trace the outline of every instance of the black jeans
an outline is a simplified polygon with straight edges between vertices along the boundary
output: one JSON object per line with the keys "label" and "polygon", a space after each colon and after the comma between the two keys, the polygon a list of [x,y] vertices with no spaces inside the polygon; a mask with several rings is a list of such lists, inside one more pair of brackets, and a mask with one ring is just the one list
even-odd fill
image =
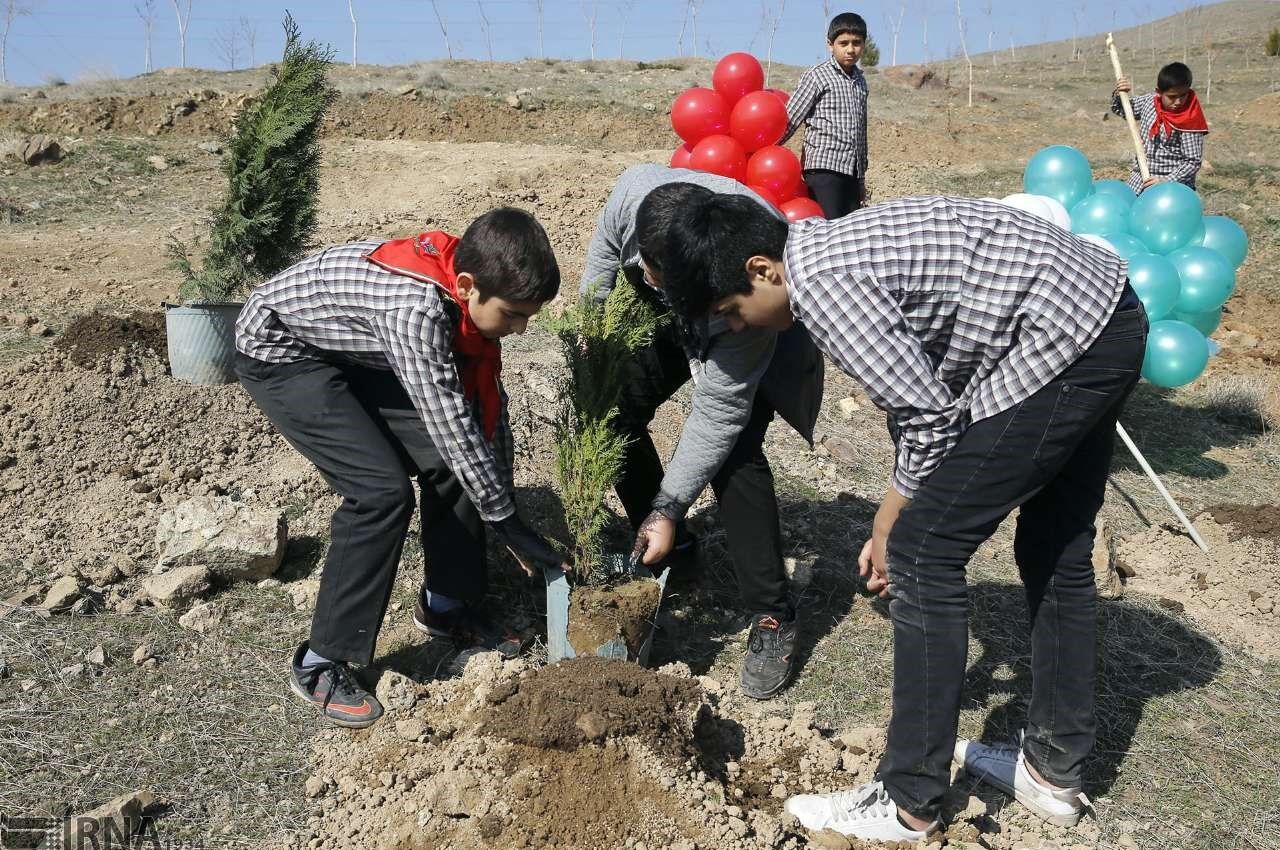
{"label": "black jeans", "polygon": [[389,601],[415,503],[414,477],[421,494],[421,533],[428,590],[470,602],[482,600],[487,588],[484,528],[476,509],[432,442],[416,409],[392,372],[315,360],[273,365],[238,354],[235,368],[246,391],[286,440],[313,464],[343,500],[331,519],[331,540],[320,582],[310,639],[312,650],[330,659],[367,664],[372,660],[377,636]]}
{"label": "black jeans", "polygon": [[861,208],[862,178],[829,170],[811,169],[803,171],[803,178],[814,199],[822,209],[827,219],[836,219]]}
{"label": "black jeans", "polygon": [[[763,451],[763,440],[775,411],[757,391],[748,422],[722,466],[710,482],[717,499],[727,549],[734,566],[744,606],[753,614],[767,613],[784,620],[790,616],[787,580],[783,563],[779,513],[771,468]],[[663,466],[648,430],[657,408],[691,378],[688,360],[672,322],[656,333],[652,344],[638,352],[629,365],[626,384],[619,403],[618,429],[630,439],[616,491],[634,529],[649,513],[663,477]]]}
{"label": "black jeans", "polygon": [[965,674],[968,637],[965,567],[970,557],[1014,508],[1020,507],[1015,538],[1015,555],[1030,611],[1032,687],[1024,747],[1027,759],[1049,782],[1062,787],[1080,787],[1082,763],[1095,741],[1094,707],[1096,600],[1091,554],[1097,514],[1103,503],[1118,413],[1139,377],[1148,323],[1140,305],[1117,310],[1098,339],[1076,362],[1037,393],[1006,411],[972,425],[903,510],[889,536],[887,563],[893,598],[889,606],[894,630],[894,686],[887,749],[878,769],[892,800],[917,817],[934,818],[947,787]]}

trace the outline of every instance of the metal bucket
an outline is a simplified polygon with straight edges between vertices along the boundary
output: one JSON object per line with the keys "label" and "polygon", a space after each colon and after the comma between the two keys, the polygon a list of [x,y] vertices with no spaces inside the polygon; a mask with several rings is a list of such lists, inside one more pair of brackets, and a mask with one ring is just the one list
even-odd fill
{"label": "metal bucket", "polygon": [[233,368],[235,353],[235,324],[244,303],[220,302],[198,302],[179,306],[166,304],[166,327],[168,356],[173,377],[188,383],[206,385],[226,384],[237,381]]}
{"label": "metal bucket", "polygon": [[[548,663],[554,663],[577,655],[568,638],[571,585],[565,572],[558,569],[544,570],[547,609]],[[594,655],[627,661],[630,655],[624,638],[619,636],[595,649]],[[660,607],[670,569],[665,569],[657,578],[642,564],[638,564],[633,573],[636,578],[654,578],[660,587],[658,606],[654,610],[655,621]],[[647,666],[653,638],[653,625],[640,648],[637,660],[640,665]],[[618,555],[618,561],[626,561],[626,556]]]}

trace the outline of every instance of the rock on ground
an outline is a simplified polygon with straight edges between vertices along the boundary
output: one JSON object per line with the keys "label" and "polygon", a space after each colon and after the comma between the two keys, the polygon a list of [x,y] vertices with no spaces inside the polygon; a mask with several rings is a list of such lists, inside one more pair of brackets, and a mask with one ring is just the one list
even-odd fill
{"label": "rock on ground", "polygon": [[204,564],[213,575],[226,580],[256,580],[268,577],[278,569],[283,560],[287,539],[287,526],[283,511],[256,509],[228,498],[207,496],[190,499],[180,503],[174,510],[161,515],[156,530],[156,549],[160,552],[159,563],[162,568],[193,564]]}
{"label": "rock on ground", "polygon": [[147,596],[159,607],[171,610],[180,610],[208,591],[210,587],[210,572],[204,565],[193,564],[178,567],[160,575],[148,578],[143,585],[143,589]]}

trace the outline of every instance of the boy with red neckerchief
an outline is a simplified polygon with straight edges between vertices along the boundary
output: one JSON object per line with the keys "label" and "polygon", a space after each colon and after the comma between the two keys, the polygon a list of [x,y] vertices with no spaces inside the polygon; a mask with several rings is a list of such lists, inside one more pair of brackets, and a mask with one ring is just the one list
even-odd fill
{"label": "boy with red neckerchief", "polygon": [[485,528],[492,532],[526,570],[561,566],[564,558],[519,519],[513,495],[511,434],[501,382],[501,336],[524,332],[530,318],[559,291],[559,268],[545,231],[528,212],[505,207],[481,215],[460,238],[437,231],[390,242],[360,242],[329,248],[298,263],[253,290],[236,324],[237,372],[247,392],[281,434],[314,465],[343,500],[335,512],[309,640],[296,648],[290,688],[336,725],[362,729],[379,719],[383,707],[354,679],[348,664],[370,664],[415,505],[413,479],[417,479],[426,578],[413,617],[420,631],[452,638],[460,650],[488,649],[514,656],[521,641],[488,617],[479,606],[486,593]]}
{"label": "boy with red neckerchief", "polygon": [[[1158,74],[1155,93],[1131,97],[1134,114],[1140,125],[1140,137],[1143,141],[1150,177],[1144,183],[1135,158],[1127,183],[1138,194],[1158,182],[1181,182],[1194,189],[1197,174],[1202,164],[1205,137],[1210,129],[1192,85],[1192,72],[1188,66],[1176,61],[1163,67]],[[1112,113],[1123,116],[1121,97],[1133,90],[1128,78],[1120,78],[1113,91]]]}

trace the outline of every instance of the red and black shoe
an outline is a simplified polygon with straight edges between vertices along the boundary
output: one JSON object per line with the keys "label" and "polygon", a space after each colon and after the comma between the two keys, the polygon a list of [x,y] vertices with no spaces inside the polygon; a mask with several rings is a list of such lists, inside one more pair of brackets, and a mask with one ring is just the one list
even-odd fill
{"label": "red and black shoe", "polygon": [[420,593],[414,609],[413,622],[417,629],[433,637],[445,637],[451,639],[459,652],[497,651],[505,658],[516,658],[523,648],[524,640],[516,633],[495,622],[478,606],[464,604],[443,613],[431,610],[425,601],[424,594]]}
{"label": "red and black shoe", "polygon": [[309,642],[303,642],[296,651],[292,660],[291,689],[298,697],[317,708],[331,723],[348,728],[365,728],[377,721],[383,715],[383,708],[376,698],[359,685],[345,662],[337,661],[326,661],[313,665],[303,666],[302,662],[309,647]]}
{"label": "red and black shoe", "polygon": [[760,700],[769,699],[781,691],[790,680],[794,671],[794,660],[798,630],[796,616],[790,613],[785,620],[771,614],[758,614],[753,617],[748,638],[748,648],[740,670],[740,689],[746,696]]}

